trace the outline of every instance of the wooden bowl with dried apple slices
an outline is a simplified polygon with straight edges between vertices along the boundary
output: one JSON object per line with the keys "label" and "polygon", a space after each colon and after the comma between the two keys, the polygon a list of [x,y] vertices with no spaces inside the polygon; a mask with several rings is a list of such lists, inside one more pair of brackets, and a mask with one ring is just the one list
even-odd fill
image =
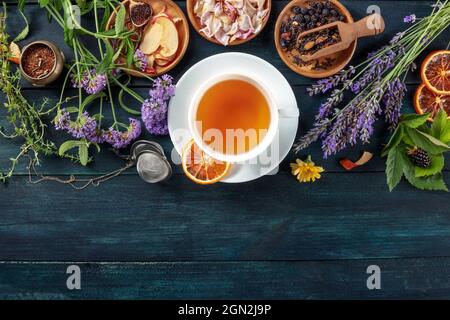
{"label": "wooden bowl with dried apple slices", "polygon": [[[189,25],[187,19],[181,9],[172,0],[134,0],[135,3],[143,2],[149,4],[152,8],[153,14],[149,21],[141,29],[141,36],[137,48],[145,48],[145,53],[149,60],[149,64],[153,64],[153,68],[147,68],[145,74],[149,76],[158,76],[167,73],[179,63],[185,54],[189,41]],[[125,27],[129,28],[133,27],[130,17],[130,5],[131,1],[125,0],[122,3],[126,9]],[[113,28],[119,7],[116,8],[109,18],[106,30]],[[142,72],[131,70],[125,70],[126,73],[136,77],[143,77]],[[178,41],[172,36],[176,30]],[[177,44],[176,49],[174,44]]]}
{"label": "wooden bowl with dried apple slices", "polygon": [[[220,45],[225,45],[213,37],[209,37],[204,33],[200,31],[204,26],[201,23],[200,18],[196,16],[194,7],[195,9],[196,3],[200,0],[186,0],[186,8],[188,15],[190,21],[194,29],[205,39],[213,43]],[[272,5],[272,0],[265,0],[263,8],[268,11],[263,20],[260,28],[257,33],[252,34],[245,39],[236,39],[228,43],[227,46],[231,46],[238,45],[245,43],[253,39],[260,34],[265,27],[269,19],[271,13]]]}

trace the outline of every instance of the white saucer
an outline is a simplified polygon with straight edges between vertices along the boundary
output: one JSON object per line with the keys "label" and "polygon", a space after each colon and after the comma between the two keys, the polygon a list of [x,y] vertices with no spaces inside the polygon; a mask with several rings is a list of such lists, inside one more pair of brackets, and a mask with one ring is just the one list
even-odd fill
{"label": "white saucer", "polygon": [[279,145],[277,149],[279,161],[273,162],[269,165],[261,165],[260,163],[244,164],[239,163],[233,164],[231,172],[220,182],[233,183],[239,183],[254,180],[264,175],[276,173],[280,162],[285,158],[291,148],[297,134],[299,112],[294,94],[289,84],[282,74],[271,64],[253,55],[235,52],[214,55],[199,62],[190,68],[179,80],[176,86],[176,94],[170,101],[168,113],[168,125],[170,136],[177,153],[172,152],[172,159],[175,163],[179,163],[183,146],[192,138],[189,132],[188,117],[188,109],[192,98],[198,87],[202,85],[205,80],[217,75],[225,73],[237,73],[256,78],[271,91],[277,106],[288,112],[283,112],[286,116],[280,114],[278,135]]}

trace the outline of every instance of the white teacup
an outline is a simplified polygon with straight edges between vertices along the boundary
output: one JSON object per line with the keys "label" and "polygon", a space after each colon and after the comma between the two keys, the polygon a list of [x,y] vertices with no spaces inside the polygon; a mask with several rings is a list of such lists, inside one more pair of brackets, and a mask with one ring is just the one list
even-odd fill
{"label": "white teacup", "polygon": [[[279,117],[279,111],[274,102],[274,98],[270,92],[261,82],[242,74],[223,74],[210,79],[194,93],[188,112],[188,116],[189,130],[196,144],[207,154],[215,159],[232,163],[243,162],[257,157],[267,149],[274,140],[278,129]],[[197,116],[197,112],[201,99],[208,90],[216,84],[227,80],[239,80],[244,81],[256,87],[263,95],[267,102],[270,114],[270,122],[265,134],[256,146],[245,152],[233,154],[218,151],[206,143],[204,141],[201,130],[196,122]]]}

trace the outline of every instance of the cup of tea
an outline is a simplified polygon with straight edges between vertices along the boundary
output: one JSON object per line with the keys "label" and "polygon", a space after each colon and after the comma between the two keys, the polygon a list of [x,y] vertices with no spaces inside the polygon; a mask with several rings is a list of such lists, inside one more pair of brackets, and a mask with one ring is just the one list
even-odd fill
{"label": "cup of tea", "polygon": [[232,163],[243,162],[255,158],[265,151],[275,139],[278,128],[279,112],[271,93],[262,82],[243,74],[222,74],[206,81],[194,95],[189,107],[188,116],[189,130],[197,145],[207,154],[215,159]]}

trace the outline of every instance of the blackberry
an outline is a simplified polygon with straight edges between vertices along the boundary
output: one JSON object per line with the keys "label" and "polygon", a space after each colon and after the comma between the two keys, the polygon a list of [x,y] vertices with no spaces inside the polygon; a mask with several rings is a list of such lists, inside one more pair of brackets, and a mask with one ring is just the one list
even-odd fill
{"label": "blackberry", "polygon": [[302,11],[300,7],[299,6],[295,6],[292,8],[292,12],[297,15],[301,13]]}
{"label": "blackberry", "polygon": [[428,153],[424,150],[420,148],[416,147],[415,148],[407,152],[409,157],[413,162],[415,166],[422,168],[426,168],[430,166],[431,164],[431,159]]}

